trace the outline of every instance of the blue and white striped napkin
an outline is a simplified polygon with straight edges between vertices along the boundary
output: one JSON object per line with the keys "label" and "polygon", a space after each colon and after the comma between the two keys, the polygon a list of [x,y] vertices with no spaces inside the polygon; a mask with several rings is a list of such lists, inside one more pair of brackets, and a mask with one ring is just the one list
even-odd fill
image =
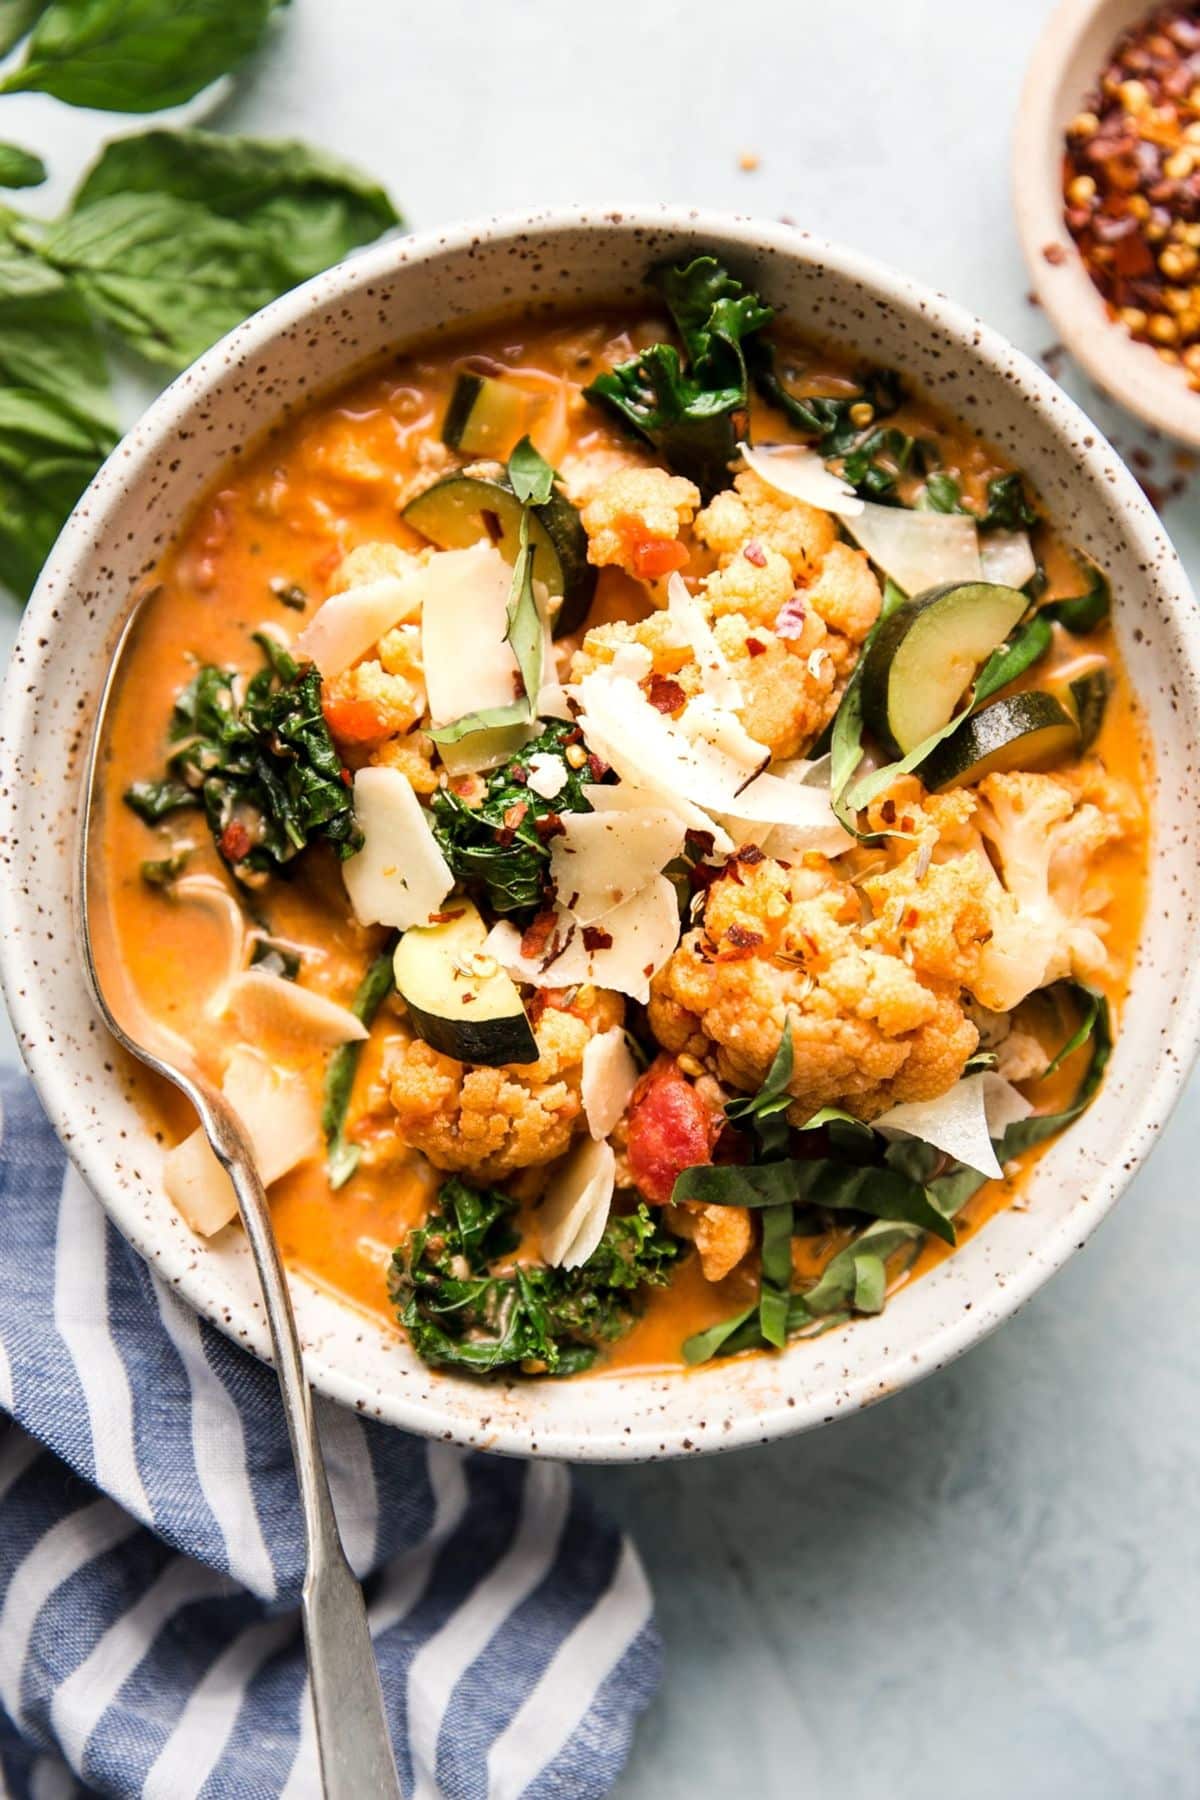
{"label": "blue and white striped napkin", "polygon": [[[274,1375],[194,1315],[122,1240],[64,1155],[27,1081],[0,1076],[5,1115],[0,1164],[0,1793],[43,1800],[90,1792],[164,1800],[297,1800],[320,1792],[297,1609],[303,1531]],[[350,1559],[364,1582],[405,1793],[419,1800],[512,1800],[521,1795],[587,1800],[609,1789],[627,1754],[634,1721],[658,1683],[660,1654],[646,1581],[633,1546],[592,1511],[560,1465],[507,1461],[424,1442],[317,1401],[333,1492]]]}

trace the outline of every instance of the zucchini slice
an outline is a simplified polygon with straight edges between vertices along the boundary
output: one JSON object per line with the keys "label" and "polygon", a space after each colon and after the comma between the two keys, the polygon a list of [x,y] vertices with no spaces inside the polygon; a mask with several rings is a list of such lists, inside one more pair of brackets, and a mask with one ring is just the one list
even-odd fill
{"label": "zucchini slice", "polygon": [[947,583],[908,600],[896,608],[880,626],[863,664],[862,694],[865,723],[892,755],[903,756],[948,723],[983,662],[1003,643],[1029,606],[1028,597],[1013,587],[983,582]]}
{"label": "zucchini slice", "polygon": [[442,437],[445,445],[472,456],[506,459],[525,431],[529,405],[528,396],[512,384],[493,377],[463,371],[458,374],[443,424]]}
{"label": "zucchini slice", "polygon": [[1103,724],[1112,684],[1109,670],[1099,665],[1070,681],[1065,691],[1059,697],[1067,708],[1074,713],[1078,723],[1081,750],[1087,751],[1096,740]]}
{"label": "zucchini slice", "polygon": [[397,946],[393,962],[396,989],[403,999],[416,1033],[435,1049],[462,1062],[491,1065],[528,1064],[540,1059],[533,1031],[514,982],[483,949],[488,931],[474,904],[456,897],[446,903],[446,916],[440,923],[408,929]]}
{"label": "zucchini slice", "polygon": [[1054,695],[1041,691],[1029,691],[996,700],[968,718],[953,735],[938,745],[916,772],[931,791],[974,784],[993,772],[1042,770],[1079,751],[1081,741],[1080,728],[1071,712]]}
{"label": "zucchini slice", "polygon": [[[487,463],[443,477],[408,503],[402,514],[407,522],[440,548],[464,548],[485,538],[494,543],[511,565],[518,554],[522,505],[508,482],[502,465]],[[563,636],[581,627],[590,607],[596,584],[596,570],[587,561],[587,537],[576,509],[556,488],[548,502],[531,508],[530,541],[535,548],[534,578],[544,582],[552,600],[561,600],[553,626],[554,637]]]}

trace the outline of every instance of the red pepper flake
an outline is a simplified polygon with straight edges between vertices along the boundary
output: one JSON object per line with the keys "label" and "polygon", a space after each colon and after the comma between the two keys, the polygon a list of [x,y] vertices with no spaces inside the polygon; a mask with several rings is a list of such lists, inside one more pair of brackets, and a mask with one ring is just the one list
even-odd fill
{"label": "red pepper flake", "polygon": [[521,938],[521,954],[524,959],[533,960],[541,956],[548,946],[556,928],[557,920],[556,913],[551,909],[545,909],[537,914],[526,929]]}
{"label": "red pepper flake", "polygon": [[527,785],[529,777],[527,769],[518,764],[513,763],[508,771],[508,778],[513,785]]}
{"label": "red pepper flake", "polygon": [[725,939],[737,948],[745,950],[752,950],[761,945],[764,940],[762,934],[734,923],[725,932]]}
{"label": "red pepper flake", "polygon": [[451,908],[429,914],[429,923],[440,924],[449,923],[464,915],[465,908]]}
{"label": "red pepper flake", "polygon": [[777,636],[786,640],[798,639],[803,634],[807,613],[798,591],[781,607],[776,617],[774,628]]}
{"label": "red pepper flake", "polygon": [[756,540],[752,540],[743,548],[743,557],[754,566],[761,568],[767,566],[767,556],[760,543]]}
{"label": "red pepper flake", "polygon": [[340,778],[344,786],[350,789],[353,785],[353,774],[351,770],[343,766],[340,771]]}
{"label": "red pepper flake", "polygon": [[513,804],[506,808],[502,816],[504,828],[513,833],[520,826],[529,810],[528,803],[522,801]]}
{"label": "red pepper flake", "polygon": [[600,927],[595,925],[583,927],[582,936],[585,948],[590,953],[611,948],[613,941],[612,935]]}
{"label": "red pepper flake", "polygon": [[747,637],[746,642],[747,653],[751,657],[756,657],[765,653],[766,647],[760,640],[754,637]]}
{"label": "red pepper flake", "polygon": [[673,679],[655,674],[649,678],[647,697],[653,708],[666,715],[672,715],[680,711],[686,703],[686,695],[681,685]]}
{"label": "red pepper flake", "polygon": [[565,835],[565,826],[560,815],[556,813],[550,813],[533,818],[534,830],[543,843],[559,835]]}
{"label": "red pepper flake", "polygon": [[765,861],[765,855],[761,848],[752,843],[741,847],[737,853],[737,862],[747,866],[752,866]]}
{"label": "red pepper flake", "polygon": [[689,828],[685,834],[685,840],[689,848],[701,856],[710,856],[714,850],[715,840],[713,834],[707,831]]}
{"label": "red pepper flake", "polygon": [[241,821],[234,819],[229,822],[223,830],[219,842],[220,853],[228,863],[235,864],[243,860],[252,848],[252,839],[246,827]]}
{"label": "red pepper flake", "polygon": [[588,767],[592,782],[597,784],[603,781],[609,772],[609,766],[596,753],[589,753],[588,760]]}
{"label": "red pepper flake", "polygon": [[894,800],[889,797],[883,801],[880,810],[880,815],[884,823],[890,825],[894,824],[896,817],[896,806]]}

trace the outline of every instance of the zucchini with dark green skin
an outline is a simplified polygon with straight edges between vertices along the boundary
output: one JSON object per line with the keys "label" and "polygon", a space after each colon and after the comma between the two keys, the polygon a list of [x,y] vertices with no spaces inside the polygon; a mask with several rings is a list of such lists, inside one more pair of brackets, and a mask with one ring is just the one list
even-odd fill
{"label": "zucchini with dark green skin", "polygon": [[1080,734],[1080,749],[1085,751],[1091,748],[1102,727],[1111,691],[1111,676],[1106,668],[1099,665],[1070,681],[1064,694],[1060,696],[1068,709],[1073,711],[1077,720]]}
{"label": "zucchini with dark green skin", "polygon": [[443,443],[470,456],[506,458],[525,431],[529,405],[528,396],[509,381],[462,370],[457,376],[442,428]]}
{"label": "zucchini with dark green skin", "polygon": [[506,972],[483,949],[488,930],[473,903],[456,897],[447,903],[445,916],[439,923],[409,929],[397,944],[393,962],[395,985],[418,1035],[438,1051],[463,1062],[488,1065],[527,1064],[539,1060],[538,1047],[517,988]]}
{"label": "zucchini with dark green skin", "polygon": [[[500,464],[478,464],[442,478],[409,502],[402,513],[407,522],[441,549],[463,548],[485,539],[494,543],[509,563],[514,563],[519,549],[523,507]],[[533,578],[544,583],[552,600],[562,601],[553,620],[553,635],[559,637],[577,630],[585,620],[595,591],[596,569],[587,561],[587,538],[577,510],[556,488],[544,504],[530,506],[529,540],[534,549]]]}
{"label": "zucchini with dark green skin", "polygon": [[1029,607],[1028,598],[1018,590],[997,583],[951,583],[917,595],[895,608],[879,627],[863,662],[862,699],[865,723],[891,754],[901,757],[948,724],[984,662],[1005,640]]}
{"label": "zucchini with dark green skin", "polygon": [[966,719],[956,732],[936,747],[916,771],[930,791],[942,791],[951,787],[973,785],[994,772],[1043,770],[1079,752],[1081,731],[1075,717],[1052,693],[1031,690],[997,700]]}

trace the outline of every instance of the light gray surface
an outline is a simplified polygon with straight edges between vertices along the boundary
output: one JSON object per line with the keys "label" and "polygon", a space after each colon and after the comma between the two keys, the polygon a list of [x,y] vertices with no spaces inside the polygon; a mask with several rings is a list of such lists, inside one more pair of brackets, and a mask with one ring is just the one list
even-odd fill
{"label": "light gray surface", "polygon": [[[1200,1246],[1192,1221],[1200,1091],[1194,1083],[1154,1161],[1097,1240],[1007,1328],[945,1374],[867,1415],[816,1436],[706,1464],[589,1473],[588,1487],[635,1531],[656,1588],[669,1659],[665,1690],[643,1725],[621,1791],[624,1800],[680,1800],[704,1793],[884,1800],[1184,1800],[1200,1794],[1200,1716],[1194,1639],[1200,1587],[1197,1288]],[[1049,8],[1043,0],[964,6],[948,0],[772,0],[752,11],[704,0],[497,8],[456,0],[421,10],[385,0],[295,0],[274,44],[217,115],[228,128],[305,136],[356,157],[387,180],[415,225],[549,201],[674,200],[780,216],[865,249],[967,302],[1035,355],[1051,335],[1027,294],[1008,209],[1008,131],[1023,67]],[[58,201],[106,123],[21,97],[6,101],[4,135],[53,153]],[[1067,376],[1069,386],[1126,450],[1147,450],[1159,483],[1171,480],[1173,458]],[[1200,575],[1200,518],[1186,494],[1165,515],[1195,577]],[[737,167],[743,150],[762,159],[752,174]]]}

